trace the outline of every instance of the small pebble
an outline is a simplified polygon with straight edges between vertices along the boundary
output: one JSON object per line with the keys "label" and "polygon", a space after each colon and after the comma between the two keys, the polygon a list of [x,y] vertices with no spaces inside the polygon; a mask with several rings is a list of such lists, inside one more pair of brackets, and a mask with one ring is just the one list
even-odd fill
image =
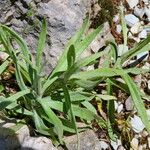
{"label": "small pebble", "polygon": [[117,150],[117,149],[121,144],[122,146],[121,141],[122,140],[117,139],[117,141],[112,141],[111,139],[111,146],[116,150]]}
{"label": "small pebble", "polygon": [[141,32],[143,28],[142,27],[140,22],[137,23],[133,25],[135,26],[132,26],[130,30],[132,34],[136,34],[140,32],[140,30]]}
{"label": "small pebble", "polygon": [[138,8],[137,5],[134,9],[134,14],[138,17],[142,18],[145,12],[144,8]]}
{"label": "small pebble", "polygon": [[143,69],[150,69],[150,65],[147,61],[142,68]]}
{"label": "small pebble", "polygon": [[116,31],[120,34],[122,30],[122,26],[121,25],[117,25],[116,27]]}
{"label": "small pebble", "polygon": [[135,24],[139,22],[139,20],[136,16],[132,14],[127,14],[129,15],[125,15],[125,20],[128,26],[131,27],[135,25]]}
{"label": "small pebble", "polygon": [[131,146],[133,149],[134,150],[138,150],[138,148],[139,142],[137,138],[133,138],[131,142]]}
{"label": "small pebble", "polygon": [[10,56],[8,54],[4,52],[0,52],[0,60],[5,60]]}
{"label": "small pebble", "polygon": [[134,8],[139,2],[139,0],[126,0],[130,7],[130,8]]}
{"label": "small pebble", "polygon": [[99,142],[100,144],[101,149],[108,149],[109,147],[109,146],[105,141],[101,141]]}
{"label": "small pebble", "polygon": [[131,121],[130,121],[132,128],[136,133],[140,133],[142,130],[143,132],[143,130],[145,127],[140,117],[139,117],[135,115],[134,115],[133,119],[131,116]]}
{"label": "small pebble", "polygon": [[115,101],[114,100],[115,110],[116,111],[117,111],[118,105],[119,104]]}
{"label": "small pebble", "polygon": [[141,0],[145,3],[148,3],[150,1],[148,0]]}
{"label": "small pebble", "polygon": [[124,54],[124,53],[128,51],[128,46],[124,46],[123,44],[119,44],[118,47],[118,56],[120,56]]}
{"label": "small pebble", "polygon": [[123,109],[123,104],[119,104],[118,108],[117,109],[117,113],[120,113]]}
{"label": "small pebble", "polygon": [[140,32],[138,36],[140,39],[144,39],[147,38],[147,32],[144,28],[144,30]]}
{"label": "small pebble", "polygon": [[129,96],[125,102],[125,106],[127,111],[132,111],[134,106],[132,100],[131,96]]}
{"label": "small pebble", "polygon": [[122,146],[121,145],[116,149],[119,150],[127,150]]}
{"label": "small pebble", "polygon": [[113,21],[116,22],[119,20],[119,15],[118,14],[114,16]]}

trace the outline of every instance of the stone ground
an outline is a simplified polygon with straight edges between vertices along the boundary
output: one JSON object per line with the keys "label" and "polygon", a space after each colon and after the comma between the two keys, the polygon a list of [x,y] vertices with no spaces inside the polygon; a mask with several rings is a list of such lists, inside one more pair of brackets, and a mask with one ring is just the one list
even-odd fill
{"label": "stone ground", "polygon": [[[76,0],[65,1],[61,0],[49,1],[33,0],[17,0],[19,1],[2,0],[0,3],[0,22],[6,24],[10,26],[19,33],[25,38],[33,53],[35,53],[36,41],[39,30],[39,22],[42,17],[46,15],[48,22],[48,38],[45,52],[44,56],[48,62],[52,62],[47,64],[46,72],[49,72],[54,67],[61,52],[64,46],[68,39],[72,36],[82,23],[86,13],[91,9],[91,0],[80,1]],[[127,97],[126,95],[120,95],[123,93],[120,93],[119,98],[115,103],[117,118],[120,121],[121,131],[123,124],[126,124],[125,120],[120,118],[126,114],[132,114],[128,123],[130,126],[127,125],[127,131],[130,135],[130,140],[131,147],[129,148],[125,142],[129,138],[125,135],[127,139],[123,142],[122,137],[118,136],[116,141],[112,141],[108,139],[107,131],[99,129],[88,130],[80,134],[81,144],[81,150],[129,150],[127,149],[136,150],[146,150],[150,149],[150,137],[146,131],[141,119],[137,116],[136,111],[133,106],[131,97]],[[118,2],[124,2],[125,20],[127,24],[128,30],[128,34],[129,42],[125,50],[127,50],[133,46],[137,41],[137,43],[146,38],[150,32],[150,0],[128,0],[124,1],[119,0],[115,0],[115,5],[116,3],[118,8]],[[14,124],[8,124],[8,127],[5,123],[5,125],[1,127],[1,132],[6,134],[1,134],[0,141],[0,150],[10,150],[17,149],[28,150],[26,149],[35,150],[57,150],[52,144],[50,140],[44,137],[30,137],[30,135],[27,127],[25,126],[18,131],[21,133],[16,133],[11,136],[14,132],[10,131],[5,133],[4,130],[10,130],[11,129],[6,129]],[[118,44],[118,51],[120,56],[123,52],[124,53],[123,49],[122,36],[121,34],[122,28],[120,24],[119,14],[116,14],[113,19],[113,27],[111,32],[107,22],[105,29],[103,32],[104,38],[98,37],[90,46],[89,51],[96,52],[104,43],[106,39],[114,37]],[[140,88],[146,90],[149,95],[150,93],[150,78],[148,73],[144,76],[138,75],[135,80]],[[65,137],[66,145],[69,150],[76,150],[76,145],[75,143],[76,139],[76,135],[72,135],[74,136]],[[141,53],[136,59],[143,57],[145,62],[144,68],[150,69],[150,58],[149,53]],[[150,118],[150,102],[146,100],[147,108],[147,113]],[[93,6],[98,9],[95,1],[92,1],[95,5]],[[96,9],[93,13],[97,13]],[[58,149],[64,149],[59,147]],[[59,13],[61,9],[61,13]]]}

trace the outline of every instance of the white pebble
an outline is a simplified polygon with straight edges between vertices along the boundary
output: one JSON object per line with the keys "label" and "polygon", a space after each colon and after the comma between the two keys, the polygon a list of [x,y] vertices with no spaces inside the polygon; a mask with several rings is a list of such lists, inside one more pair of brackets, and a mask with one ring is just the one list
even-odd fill
{"label": "white pebble", "polygon": [[144,39],[147,38],[147,32],[148,31],[144,30],[140,32],[138,36],[140,39]]}
{"label": "white pebble", "polygon": [[130,30],[132,33],[132,34],[136,34],[140,32],[141,30],[142,32],[143,27],[142,27],[140,22],[138,22],[132,26]]}
{"label": "white pebble", "polygon": [[121,141],[122,140],[117,139],[117,141],[112,141],[111,139],[111,144],[114,149],[117,150],[117,149],[121,144],[122,146]]}
{"label": "white pebble", "polygon": [[116,22],[119,20],[119,15],[118,14],[114,16],[113,21]]}
{"label": "white pebble", "polygon": [[143,132],[143,130],[145,127],[140,117],[139,117],[135,115],[134,115],[133,119],[131,116],[131,121],[130,121],[132,128],[136,133],[140,133],[142,130]]}
{"label": "white pebble", "polygon": [[138,8],[137,5],[134,9],[134,14],[138,17],[142,18],[145,12],[144,8]]}
{"label": "white pebble", "polygon": [[128,26],[131,27],[135,25],[135,24],[139,22],[139,20],[136,16],[132,14],[127,14],[129,15],[125,15],[125,20]]}
{"label": "white pebble", "polygon": [[150,69],[150,65],[147,61],[142,68],[143,69]]}
{"label": "white pebble", "polygon": [[117,109],[117,113],[120,113],[123,109],[123,104],[119,104],[118,108]]}
{"label": "white pebble", "polygon": [[122,26],[121,25],[117,25],[116,27],[116,31],[119,33],[121,33],[122,29]]}
{"label": "white pebble", "polygon": [[4,52],[0,52],[0,59],[2,60],[6,60],[7,59],[9,55],[8,54]]}
{"label": "white pebble", "polygon": [[138,148],[139,142],[137,138],[133,138],[131,142],[131,146],[133,149],[134,150],[138,150]]}
{"label": "white pebble", "polygon": [[134,8],[139,2],[139,0],[126,0],[130,7],[130,8]]}
{"label": "white pebble", "polygon": [[116,111],[118,107],[118,103],[115,101],[114,100],[115,110]]}
{"label": "white pebble", "polygon": [[123,44],[119,44],[118,47],[118,56],[120,56],[126,52],[128,51],[128,46],[124,46]]}
{"label": "white pebble", "polygon": [[134,107],[133,103],[132,98],[130,95],[125,102],[125,106],[127,111],[129,111],[133,110],[133,105]]}
{"label": "white pebble", "polygon": [[109,145],[104,141],[100,141],[100,145],[101,149],[108,149],[109,147]]}

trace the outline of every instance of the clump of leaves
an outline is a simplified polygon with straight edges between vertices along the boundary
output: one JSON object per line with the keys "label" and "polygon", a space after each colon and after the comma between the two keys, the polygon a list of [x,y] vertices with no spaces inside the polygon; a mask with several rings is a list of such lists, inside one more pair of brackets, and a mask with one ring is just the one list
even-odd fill
{"label": "clump of leaves", "polygon": [[[113,93],[113,85],[131,95],[135,106],[148,132],[150,133],[150,126],[143,101],[144,94],[142,94],[130,76],[133,75],[148,72],[150,71],[134,67],[126,69],[124,67],[124,63],[141,52],[148,51],[150,48],[150,36],[120,57],[118,57],[116,45],[112,42],[108,42],[109,50],[101,50],[97,53],[85,58],[80,58],[81,53],[83,52],[100,32],[103,26],[100,26],[87,36],[83,36],[90,23],[87,18],[81,28],[71,39],[66,46],[62,55],[59,60],[57,65],[53,72],[46,77],[42,75],[42,55],[46,39],[46,20],[43,21],[42,30],[39,39],[35,62],[34,62],[31,54],[24,40],[16,33],[6,26],[0,24],[0,40],[9,56],[13,60],[15,68],[16,79],[21,91],[9,97],[0,97],[0,110],[6,109],[8,111],[26,116],[34,121],[36,129],[35,130],[40,133],[51,137],[55,141],[57,137],[60,143],[63,143],[62,139],[64,132],[77,133],[84,130],[84,128],[78,128],[76,119],[88,123],[93,120],[97,120],[100,125],[108,128],[109,136],[113,138],[113,133],[112,126],[114,122],[114,101],[115,97],[111,96]],[[103,120],[97,113],[97,111],[90,101],[97,97],[101,99],[108,100],[108,120]],[[95,61],[103,55],[107,56],[102,67],[94,70],[86,71],[80,69],[84,67],[95,63]],[[91,90],[101,82],[105,82],[107,85],[107,95],[97,94]],[[121,76],[125,83],[120,82],[116,78]],[[14,41],[19,47],[16,51],[14,47]]]}
{"label": "clump of leaves", "polygon": [[[83,128],[78,128],[76,124],[76,117],[85,122],[89,122],[95,119],[100,122],[105,126],[107,126],[105,122],[102,118],[98,116],[96,109],[92,106],[90,102],[96,95],[92,92],[88,92],[83,88],[79,88],[76,83],[76,79],[74,82],[70,77],[79,71],[83,67],[89,65],[98,58],[108,52],[103,51],[85,58],[81,59],[80,55],[89,45],[97,35],[102,29],[102,25],[96,29],[91,33],[85,37],[84,34],[89,25],[88,19],[86,19],[82,27],[71,39],[66,46],[64,51],[56,67],[51,74],[43,77],[42,72],[43,65],[42,62],[42,55],[46,39],[46,21],[44,20],[42,24],[42,30],[40,34],[39,39],[36,56],[35,62],[33,61],[33,57],[28,48],[26,43],[20,36],[5,25],[0,25],[0,40],[4,47],[5,51],[13,61],[15,68],[15,73],[17,82],[19,87],[21,91],[15,94],[8,97],[0,97],[0,110],[4,109],[10,112],[16,114],[20,114],[25,116],[33,120],[35,124],[36,129],[35,130],[40,133],[51,137],[55,142],[57,137],[60,143],[63,143],[62,139],[64,132],[79,133],[77,132],[85,129]],[[20,47],[17,49],[14,48],[14,43]]]}

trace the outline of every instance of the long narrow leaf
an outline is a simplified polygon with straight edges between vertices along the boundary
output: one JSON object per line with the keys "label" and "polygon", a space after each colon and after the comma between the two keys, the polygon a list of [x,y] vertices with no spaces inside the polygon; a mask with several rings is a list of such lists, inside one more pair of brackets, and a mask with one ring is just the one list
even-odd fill
{"label": "long narrow leaf", "polygon": [[38,46],[36,54],[36,65],[38,69],[38,72],[40,72],[42,67],[42,56],[45,45],[46,39],[47,26],[45,18],[42,23],[42,30],[40,34],[39,39]]}
{"label": "long narrow leaf", "polygon": [[149,122],[145,107],[142,98],[141,100],[140,92],[136,85],[128,74],[125,74],[121,76],[123,77],[123,78],[127,84],[129,88],[132,98],[133,101],[138,113],[142,120],[149,134],[150,134],[150,122]]}

